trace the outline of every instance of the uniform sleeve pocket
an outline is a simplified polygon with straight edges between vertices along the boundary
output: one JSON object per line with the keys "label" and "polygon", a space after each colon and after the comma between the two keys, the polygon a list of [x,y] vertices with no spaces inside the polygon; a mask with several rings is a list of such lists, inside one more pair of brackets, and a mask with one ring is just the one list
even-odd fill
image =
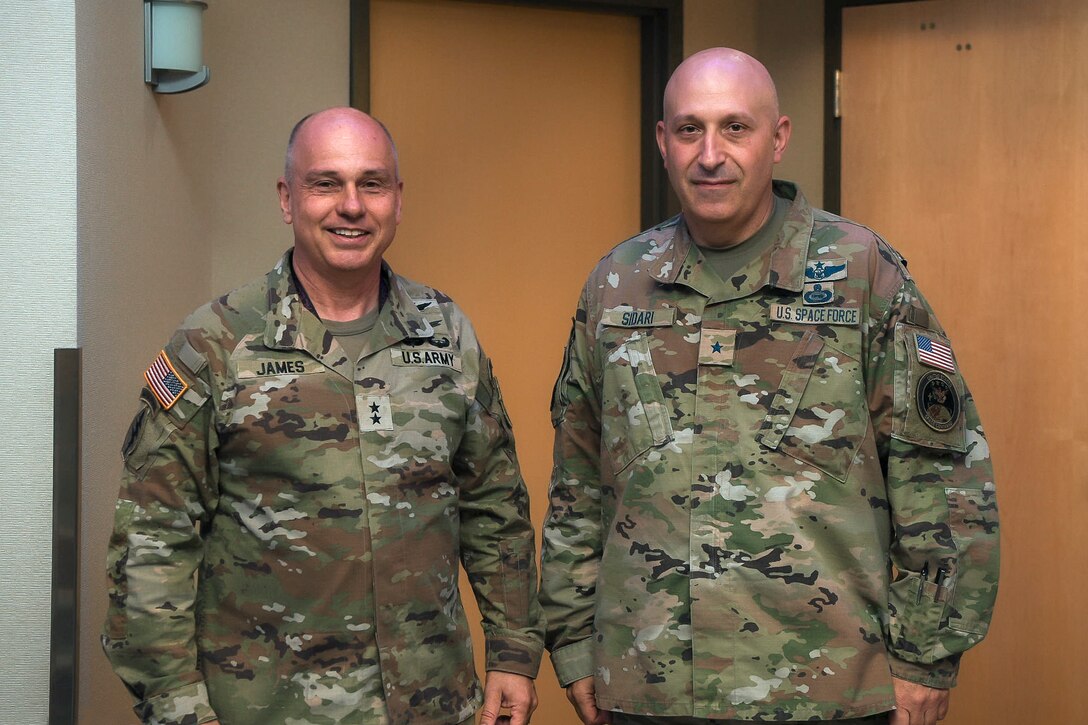
{"label": "uniform sleeve pocket", "polygon": [[506,540],[499,543],[501,573],[503,590],[504,608],[508,628],[517,628],[524,625],[529,615],[529,601],[530,591],[529,578],[532,574],[532,543],[521,540]]}
{"label": "uniform sleeve pocket", "polygon": [[491,358],[486,358],[486,376],[482,375],[477,396],[484,408],[499,421],[503,429],[508,435],[512,436],[512,423],[504,402],[498,380],[494,373]]}
{"label": "uniform sleeve pocket", "polygon": [[935,331],[900,323],[895,330],[895,362],[892,436],[903,441],[928,448],[961,452],[966,451],[966,437],[963,410],[965,387],[947,339]]}
{"label": "uniform sleeve pocket", "polygon": [[160,448],[171,433],[172,425],[167,419],[167,414],[146,399],[148,394],[141,396],[140,407],[135,416],[126,435],[121,452],[125,467],[133,474],[141,474],[146,468],[151,455]]}
{"label": "uniform sleeve pocket", "polygon": [[567,388],[570,382],[572,367],[572,359],[576,336],[576,328],[575,323],[572,319],[572,325],[568,341],[565,350],[561,369],[554,386],[550,404],[551,419],[553,427],[558,427],[569,403]]}
{"label": "uniform sleeve pocket", "polygon": [[949,511],[949,525],[957,550],[956,571],[952,572],[947,624],[951,630],[977,635],[980,640],[988,630],[989,616],[997,594],[998,550],[998,522],[995,492],[990,490],[948,488],[946,492]]}
{"label": "uniform sleeve pocket", "polygon": [[950,654],[941,645],[940,630],[944,604],[931,595],[935,590],[931,582],[926,582],[918,574],[908,573],[890,585],[890,596],[889,645],[898,658],[911,662],[927,663],[941,659]]}
{"label": "uniform sleeve pocket", "polygon": [[673,430],[667,404],[653,362],[649,347],[649,338],[637,331],[610,352],[604,375],[604,392],[602,416],[602,441],[611,458],[614,472],[618,473],[651,447],[662,445],[673,439]]}
{"label": "uniform sleeve pocket", "polygon": [[890,646],[899,658],[912,662],[931,663],[967,650],[985,637],[997,592],[998,542],[996,498],[992,490],[945,488],[949,517],[949,528],[955,547],[954,555],[942,559],[942,566],[924,576],[914,573],[905,573],[890,586]]}

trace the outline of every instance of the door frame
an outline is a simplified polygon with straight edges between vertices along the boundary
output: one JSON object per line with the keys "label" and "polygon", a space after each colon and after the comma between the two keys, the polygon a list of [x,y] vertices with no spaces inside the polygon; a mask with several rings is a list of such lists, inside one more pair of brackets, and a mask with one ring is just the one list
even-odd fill
{"label": "door frame", "polygon": [[[683,58],[683,0],[455,0],[507,5],[581,11],[638,17],[640,22],[641,62],[640,143],[641,165],[640,206],[641,228],[645,229],[679,212],[679,204],[671,190],[657,147],[655,126],[663,116],[663,94],[668,78]],[[370,110],[370,0],[350,0],[350,106],[365,111]]]}
{"label": "door frame", "polygon": [[920,1],[916,0],[825,0],[825,51],[824,74],[824,127],[825,131],[824,154],[824,209],[836,214],[841,214],[842,146],[841,118],[837,113],[836,105],[837,97],[837,75],[842,69],[843,10],[848,7],[854,7]]}

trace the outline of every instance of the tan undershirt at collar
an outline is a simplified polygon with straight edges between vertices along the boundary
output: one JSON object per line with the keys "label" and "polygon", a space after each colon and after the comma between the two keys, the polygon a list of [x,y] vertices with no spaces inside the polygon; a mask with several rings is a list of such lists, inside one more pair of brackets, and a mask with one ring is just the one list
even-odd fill
{"label": "tan undershirt at collar", "polygon": [[376,306],[369,312],[354,320],[340,321],[323,320],[323,323],[347,353],[350,360],[357,361],[362,352],[367,334],[372,330],[376,323],[381,309]]}
{"label": "tan undershirt at collar", "polygon": [[770,249],[776,240],[783,225],[786,213],[790,205],[790,201],[776,195],[772,197],[774,204],[769,220],[750,238],[736,245],[723,249],[697,246],[707,264],[718,276],[725,283],[738,272]]}

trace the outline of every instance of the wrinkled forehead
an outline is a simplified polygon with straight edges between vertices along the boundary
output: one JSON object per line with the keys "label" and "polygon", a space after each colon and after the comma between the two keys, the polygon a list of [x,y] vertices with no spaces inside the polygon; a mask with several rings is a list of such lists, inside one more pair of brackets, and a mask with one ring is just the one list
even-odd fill
{"label": "wrinkled forehead", "polygon": [[396,165],[395,153],[387,134],[378,124],[367,119],[342,117],[315,120],[303,127],[296,142],[295,163],[300,167],[346,159],[368,160],[368,165],[383,165],[393,169]]}

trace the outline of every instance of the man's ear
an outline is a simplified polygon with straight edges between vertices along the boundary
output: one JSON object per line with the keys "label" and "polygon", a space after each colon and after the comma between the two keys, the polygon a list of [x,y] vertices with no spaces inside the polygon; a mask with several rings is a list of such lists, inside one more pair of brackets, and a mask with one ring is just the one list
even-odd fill
{"label": "man's ear", "polygon": [[791,122],[788,116],[781,116],[778,121],[775,131],[774,138],[774,164],[780,162],[788,145],[792,129]]}
{"label": "man's ear", "polygon": [[666,131],[664,121],[659,121],[656,126],[656,140],[663,163],[667,163],[667,153],[665,141],[665,137]]}
{"label": "man's ear", "polygon": [[292,219],[290,215],[290,186],[288,186],[286,177],[280,175],[280,180],[275,183],[275,192],[280,195],[280,210],[283,215],[283,224],[289,224]]}
{"label": "man's ear", "polygon": [[292,217],[290,209],[290,191],[288,183],[284,177],[280,177],[277,182],[277,189],[282,216],[284,223],[288,224],[292,224]]}

